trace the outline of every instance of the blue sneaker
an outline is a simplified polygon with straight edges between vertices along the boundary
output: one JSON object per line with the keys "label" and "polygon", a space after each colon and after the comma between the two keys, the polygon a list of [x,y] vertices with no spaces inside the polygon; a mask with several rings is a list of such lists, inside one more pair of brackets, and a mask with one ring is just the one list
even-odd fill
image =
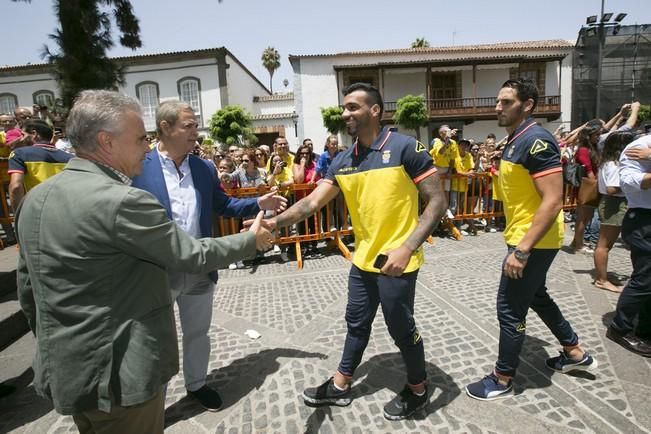
{"label": "blue sneaker", "polygon": [[597,361],[587,352],[585,352],[583,357],[581,360],[577,361],[570,359],[564,351],[559,351],[559,356],[550,358],[546,360],[546,365],[551,369],[558,372],[565,373],[576,370],[590,370],[597,367]]}
{"label": "blue sneaker", "polygon": [[494,373],[491,373],[483,378],[483,379],[471,384],[467,385],[466,388],[467,395],[475,399],[487,401],[503,398],[513,395],[513,389],[512,380],[509,380],[508,384],[504,385],[499,383],[498,378]]}

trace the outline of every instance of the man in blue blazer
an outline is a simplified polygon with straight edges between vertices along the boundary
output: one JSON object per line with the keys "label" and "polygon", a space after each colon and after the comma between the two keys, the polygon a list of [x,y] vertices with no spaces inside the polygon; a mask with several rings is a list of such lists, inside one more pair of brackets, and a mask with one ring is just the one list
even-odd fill
{"label": "man in blue blazer", "polygon": [[[153,194],[167,211],[169,218],[190,235],[196,238],[212,236],[213,213],[230,217],[255,215],[260,209],[281,210],[286,207],[286,199],[271,193],[257,198],[237,199],[227,196],[218,181],[216,171],[211,162],[199,158],[191,154],[198,136],[198,125],[193,108],[186,103],[175,101],[166,101],[159,106],[156,113],[157,131],[160,139],[155,148],[146,156],[141,175],[133,178],[133,186],[143,189]],[[210,340],[208,333],[212,316],[212,302],[217,275],[216,271],[209,274],[169,273],[173,299],[177,302],[183,335],[183,368],[185,385],[189,395],[197,399],[202,406],[210,411],[217,411],[223,403],[217,391],[206,385],[206,376],[210,352]]]}

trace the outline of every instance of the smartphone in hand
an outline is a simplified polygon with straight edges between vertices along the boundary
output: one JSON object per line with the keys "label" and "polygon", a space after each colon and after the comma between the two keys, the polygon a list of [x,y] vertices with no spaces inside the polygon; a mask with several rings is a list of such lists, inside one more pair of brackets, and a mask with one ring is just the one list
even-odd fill
{"label": "smartphone in hand", "polygon": [[373,263],[374,268],[379,269],[381,269],[386,263],[388,259],[388,256],[384,254],[379,254],[376,258],[374,264]]}

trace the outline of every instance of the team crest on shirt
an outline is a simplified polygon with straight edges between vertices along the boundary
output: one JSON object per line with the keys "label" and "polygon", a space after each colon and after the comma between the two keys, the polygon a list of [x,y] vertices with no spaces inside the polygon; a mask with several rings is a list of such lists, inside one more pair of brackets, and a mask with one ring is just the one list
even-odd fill
{"label": "team crest on shirt", "polygon": [[382,163],[384,164],[388,164],[390,160],[391,155],[391,151],[389,150],[385,150],[382,154]]}
{"label": "team crest on shirt", "polygon": [[547,142],[537,139],[533,144],[530,150],[530,155],[534,155],[540,152],[547,150],[548,146]]}
{"label": "team crest on shirt", "polygon": [[415,151],[418,153],[425,151],[427,151],[427,147],[422,143],[418,141],[417,140]]}

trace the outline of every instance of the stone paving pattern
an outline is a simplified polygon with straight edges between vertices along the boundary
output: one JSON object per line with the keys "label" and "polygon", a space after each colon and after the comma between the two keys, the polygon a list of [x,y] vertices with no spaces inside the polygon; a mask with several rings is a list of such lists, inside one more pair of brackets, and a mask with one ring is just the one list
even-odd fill
{"label": "stone paving pattern", "polygon": [[[304,388],[322,383],[337,367],[346,331],[344,314],[349,263],[335,252],[319,259],[305,259],[304,270],[297,270],[295,261],[283,264],[274,261],[245,269],[222,271],[214,301],[209,384],[219,389],[225,401],[223,410],[215,413],[206,412],[186,396],[181,373],[169,383],[167,396],[166,433],[299,433],[436,432],[493,433],[516,432],[546,433],[613,432],[651,432],[651,361],[630,353],[604,338],[605,330],[616,304],[617,295],[594,288],[591,284],[592,257],[560,251],[548,276],[550,292],[579,335],[582,343],[598,359],[598,370],[571,375],[556,374],[548,370],[543,361],[561,348],[533,311],[528,318],[527,335],[515,384],[516,396],[495,402],[478,402],[466,396],[464,386],[490,372],[495,360],[499,333],[495,310],[495,295],[505,249],[501,234],[483,234],[458,241],[441,238],[426,246],[426,263],[419,274],[415,315],[424,340],[430,392],[430,404],[408,421],[392,422],[383,419],[382,408],[405,385],[404,365],[378,311],[372,335],[362,363],[355,376],[354,401],[349,407],[314,408],[304,405],[300,396]],[[36,397],[30,386],[1,402],[0,432],[75,433],[71,418],[54,414],[46,400]],[[623,279],[632,272],[627,250],[619,243],[611,253],[610,269]],[[263,337],[253,341],[243,333],[248,329],[258,330]]]}

